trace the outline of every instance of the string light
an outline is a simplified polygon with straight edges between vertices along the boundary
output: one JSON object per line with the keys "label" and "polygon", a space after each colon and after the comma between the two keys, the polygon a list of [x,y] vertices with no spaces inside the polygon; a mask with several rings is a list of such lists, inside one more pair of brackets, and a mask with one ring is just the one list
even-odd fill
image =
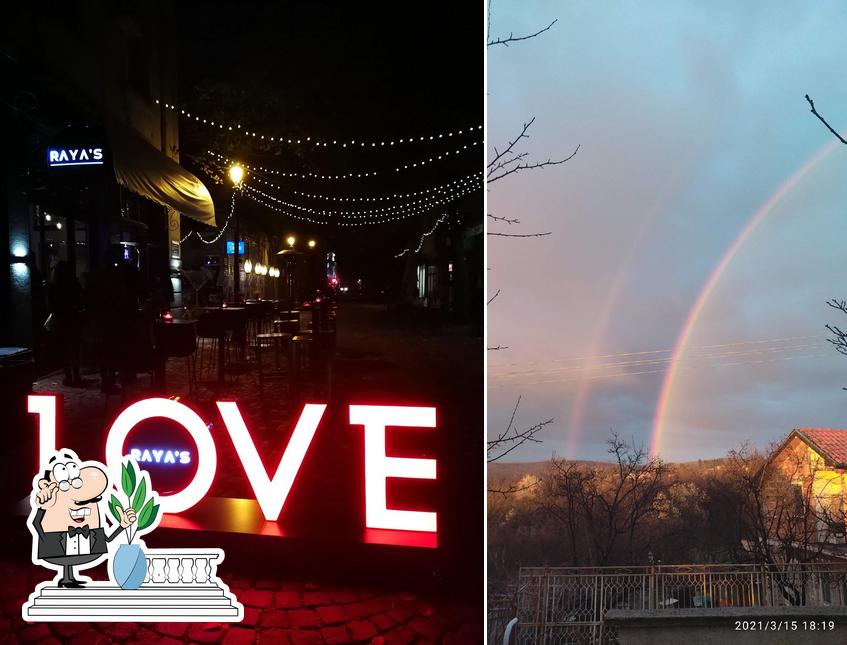
{"label": "string light", "polygon": [[245,195],[254,201],[274,211],[299,220],[321,225],[336,224],[343,227],[358,226],[386,223],[405,219],[423,213],[430,212],[434,206],[449,203],[465,195],[480,189],[481,185],[472,185],[446,198],[436,200],[431,204],[413,209],[405,213],[388,216],[376,217],[366,221],[340,221],[334,222],[298,215],[269,202],[253,193],[248,191]]}
{"label": "string light", "polygon": [[[451,154],[450,149],[442,153],[437,155],[434,157],[425,158],[417,162],[410,164],[403,164],[402,168],[399,166],[395,168],[395,172],[401,172],[413,168],[421,167],[426,165],[443,159],[447,157]],[[454,156],[461,154],[461,152],[468,149],[468,145],[462,145],[461,148],[456,148]],[[470,145],[471,147],[479,144],[481,141],[473,141]]]}
{"label": "string light", "polygon": [[181,117],[196,123],[238,134],[250,140],[268,142],[284,145],[300,145],[306,143],[317,147],[360,148],[381,148],[411,144],[429,143],[437,144],[478,131],[482,131],[483,125],[473,126],[452,131],[447,131],[426,135],[412,136],[395,139],[355,139],[347,140],[335,138],[314,139],[310,136],[302,137],[292,137],[274,134],[261,133],[242,127],[240,123],[218,123],[170,103],[162,103],[157,98],[154,102],[176,113]]}
{"label": "string light", "polygon": [[249,185],[243,186],[249,191],[256,193],[281,205],[310,213],[314,215],[319,215],[361,218],[379,214],[389,214],[412,207],[431,203],[440,197],[445,197],[458,190],[470,184],[471,180],[466,181],[441,192],[424,197],[416,200],[379,208],[352,210],[320,210],[288,202]]}
{"label": "string light", "polygon": [[[197,237],[203,243],[208,245],[213,244],[219,240],[223,235],[228,225],[234,214],[235,208],[235,199],[237,190],[234,190],[232,194],[230,205],[230,212],[223,226],[219,231],[217,235],[210,240],[207,240],[202,237],[199,232],[195,232]],[[185,239],[187,239],[187,235]]]}
{"label": "string light", "polygon": [[[377,196],[373,197],[339,197],[315,193],[310,193],[294,190],[293,194],[313,199],[320,199],[329,201],[354,202],[370,202],[389,201],[393,199],[402,199],[430,193],[440,191],[451,186],[464,182],[476,176],[482,177],[485,171],[477,171],[469,174],[462,178],[433,187],[407,193],[394,193],[390,195]],[[265,185],[278,189],[283,190],[286,189],[262,178],[254,173],[248,173],[253,175],[254,179]]]}
{"label": "string light", "polygon": [[[374,170],[336,174],[323,174],[310,172],[304,173],[282,171],[275,169],[271,169],[256,165],[243,164],[248,171],[259,172],[276,176],[306,179],[331,180],[343,180],[377,176],[378,172]],[[479,145],[481,141],[474,141],[456,148],[452,154],[450,150],[410,163],[401,164],[395,167],[395,172],[403,172],[425,166],[449,158],[451,154],[455,157],[473,147]],[[231,165],[235,161],[208,149],[207,153],[214,157],[224,164]]]}
{"label": "string light", "polygon": [[[355,173],[354,172],[337,175],[324,175],[316,173],[307,173],[289,172],[273,169],[269,169],[256,165],[243,164],[248,171],[257,171],[278,176],[306,179],[318,179],[322,180],[335,179],[347,179],[367,177],[372,177],[377,175],[377,171],[371,171]],[[211,155],[226,165],[233,163],[230,159],[213,151],[209,150],[206,152]]]}
{"label": "string light", "polygon": [[[426,238],[432,235],[440,224],[446,220],[450,216],[447,214],[445,214],[437,220],[432,229],[422,235],[418,245],[414,252],[417,253],[421,250],[423,245]],[[406,248],[401,252],[393,257],[398,258],[403,257],[406,253],[410,253],[412,252],[410,248]]]}

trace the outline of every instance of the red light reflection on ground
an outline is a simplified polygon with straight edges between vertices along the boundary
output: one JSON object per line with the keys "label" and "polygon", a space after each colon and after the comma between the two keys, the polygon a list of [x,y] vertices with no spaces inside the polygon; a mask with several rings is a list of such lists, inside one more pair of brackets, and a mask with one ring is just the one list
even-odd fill
{"label": "red light reflection on ground", "polygon": [[365,528],[363,536],[363,542],[369,544],[377,544],[407,547],[430,548],[438,548],[437,534],[428,532]]}

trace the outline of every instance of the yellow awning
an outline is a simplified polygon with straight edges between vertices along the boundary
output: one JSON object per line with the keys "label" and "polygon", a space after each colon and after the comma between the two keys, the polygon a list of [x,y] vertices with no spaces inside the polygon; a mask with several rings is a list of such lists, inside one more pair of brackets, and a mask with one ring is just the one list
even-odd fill
{"label": "yellow awning", "polygon": [[109,132],[114,172],[118,183],[137,194],[150,199],[164,206],[170,207],[184,215],[209,226],[217,227],[213,201],[207,188],[199,179],[127,127],[113,122],[109,127]]}

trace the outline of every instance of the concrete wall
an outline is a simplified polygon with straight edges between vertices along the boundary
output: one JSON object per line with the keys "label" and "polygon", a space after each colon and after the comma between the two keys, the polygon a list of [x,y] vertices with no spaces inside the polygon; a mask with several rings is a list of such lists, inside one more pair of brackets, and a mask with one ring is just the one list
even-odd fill
{"label": "concrete wall", "polygon": [[[606,624],[617,629],[619,645],[683,644],[688,645],[727,645],[737,643],[771,645],[797,645],[847,642],[847,607],[802,607],[758,608],[721,608],[636,611],[632,610],[610,610],[606,616]],[[835,630],[825,629],[823,623],[834,622]],[[737,629],[739,620],[743,624],[757,629]]]}

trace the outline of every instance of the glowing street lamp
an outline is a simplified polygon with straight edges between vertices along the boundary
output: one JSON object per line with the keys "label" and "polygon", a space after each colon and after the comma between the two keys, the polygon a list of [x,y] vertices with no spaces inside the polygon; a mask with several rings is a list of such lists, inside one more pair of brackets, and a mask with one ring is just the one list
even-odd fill
{"label": "glowing street lamp", "polygon": [[244,262],[244,270],[245,274],[249,274],[252,272],[253,268],[252,262],[248,259],[247,258]]}
{"label": "glowing street lamp", "polygon": [[242,166],[238,164],[233,164],[228,171],[229,177],[232,182],[236,192],[233,196],[234,232],[233,277],[233,288],[234,298],[237,303],[240,299],[240,286],[239,259],[239,251],[240,229],[239,214],[236,212],[235,205],[236,194],[241,191],[245,172]]}
{"label": "glowing street lamp", "polygon": [[234,186],[238,187],[242,183],[244,176],[244,168],[238,164],[233,164],[229,169],[228,173],[231,180]]}
{"label": "glowing street lamp", "polygon": [[289,246],[290,247],[294,247],[296,240],[296,238],[292,235],[287,237],[286,241]]}
{"label": "glowing street lamp", "polygon": [[308,244],[309,248],[315,248],[316,244],[315,240],[309,240]]}

